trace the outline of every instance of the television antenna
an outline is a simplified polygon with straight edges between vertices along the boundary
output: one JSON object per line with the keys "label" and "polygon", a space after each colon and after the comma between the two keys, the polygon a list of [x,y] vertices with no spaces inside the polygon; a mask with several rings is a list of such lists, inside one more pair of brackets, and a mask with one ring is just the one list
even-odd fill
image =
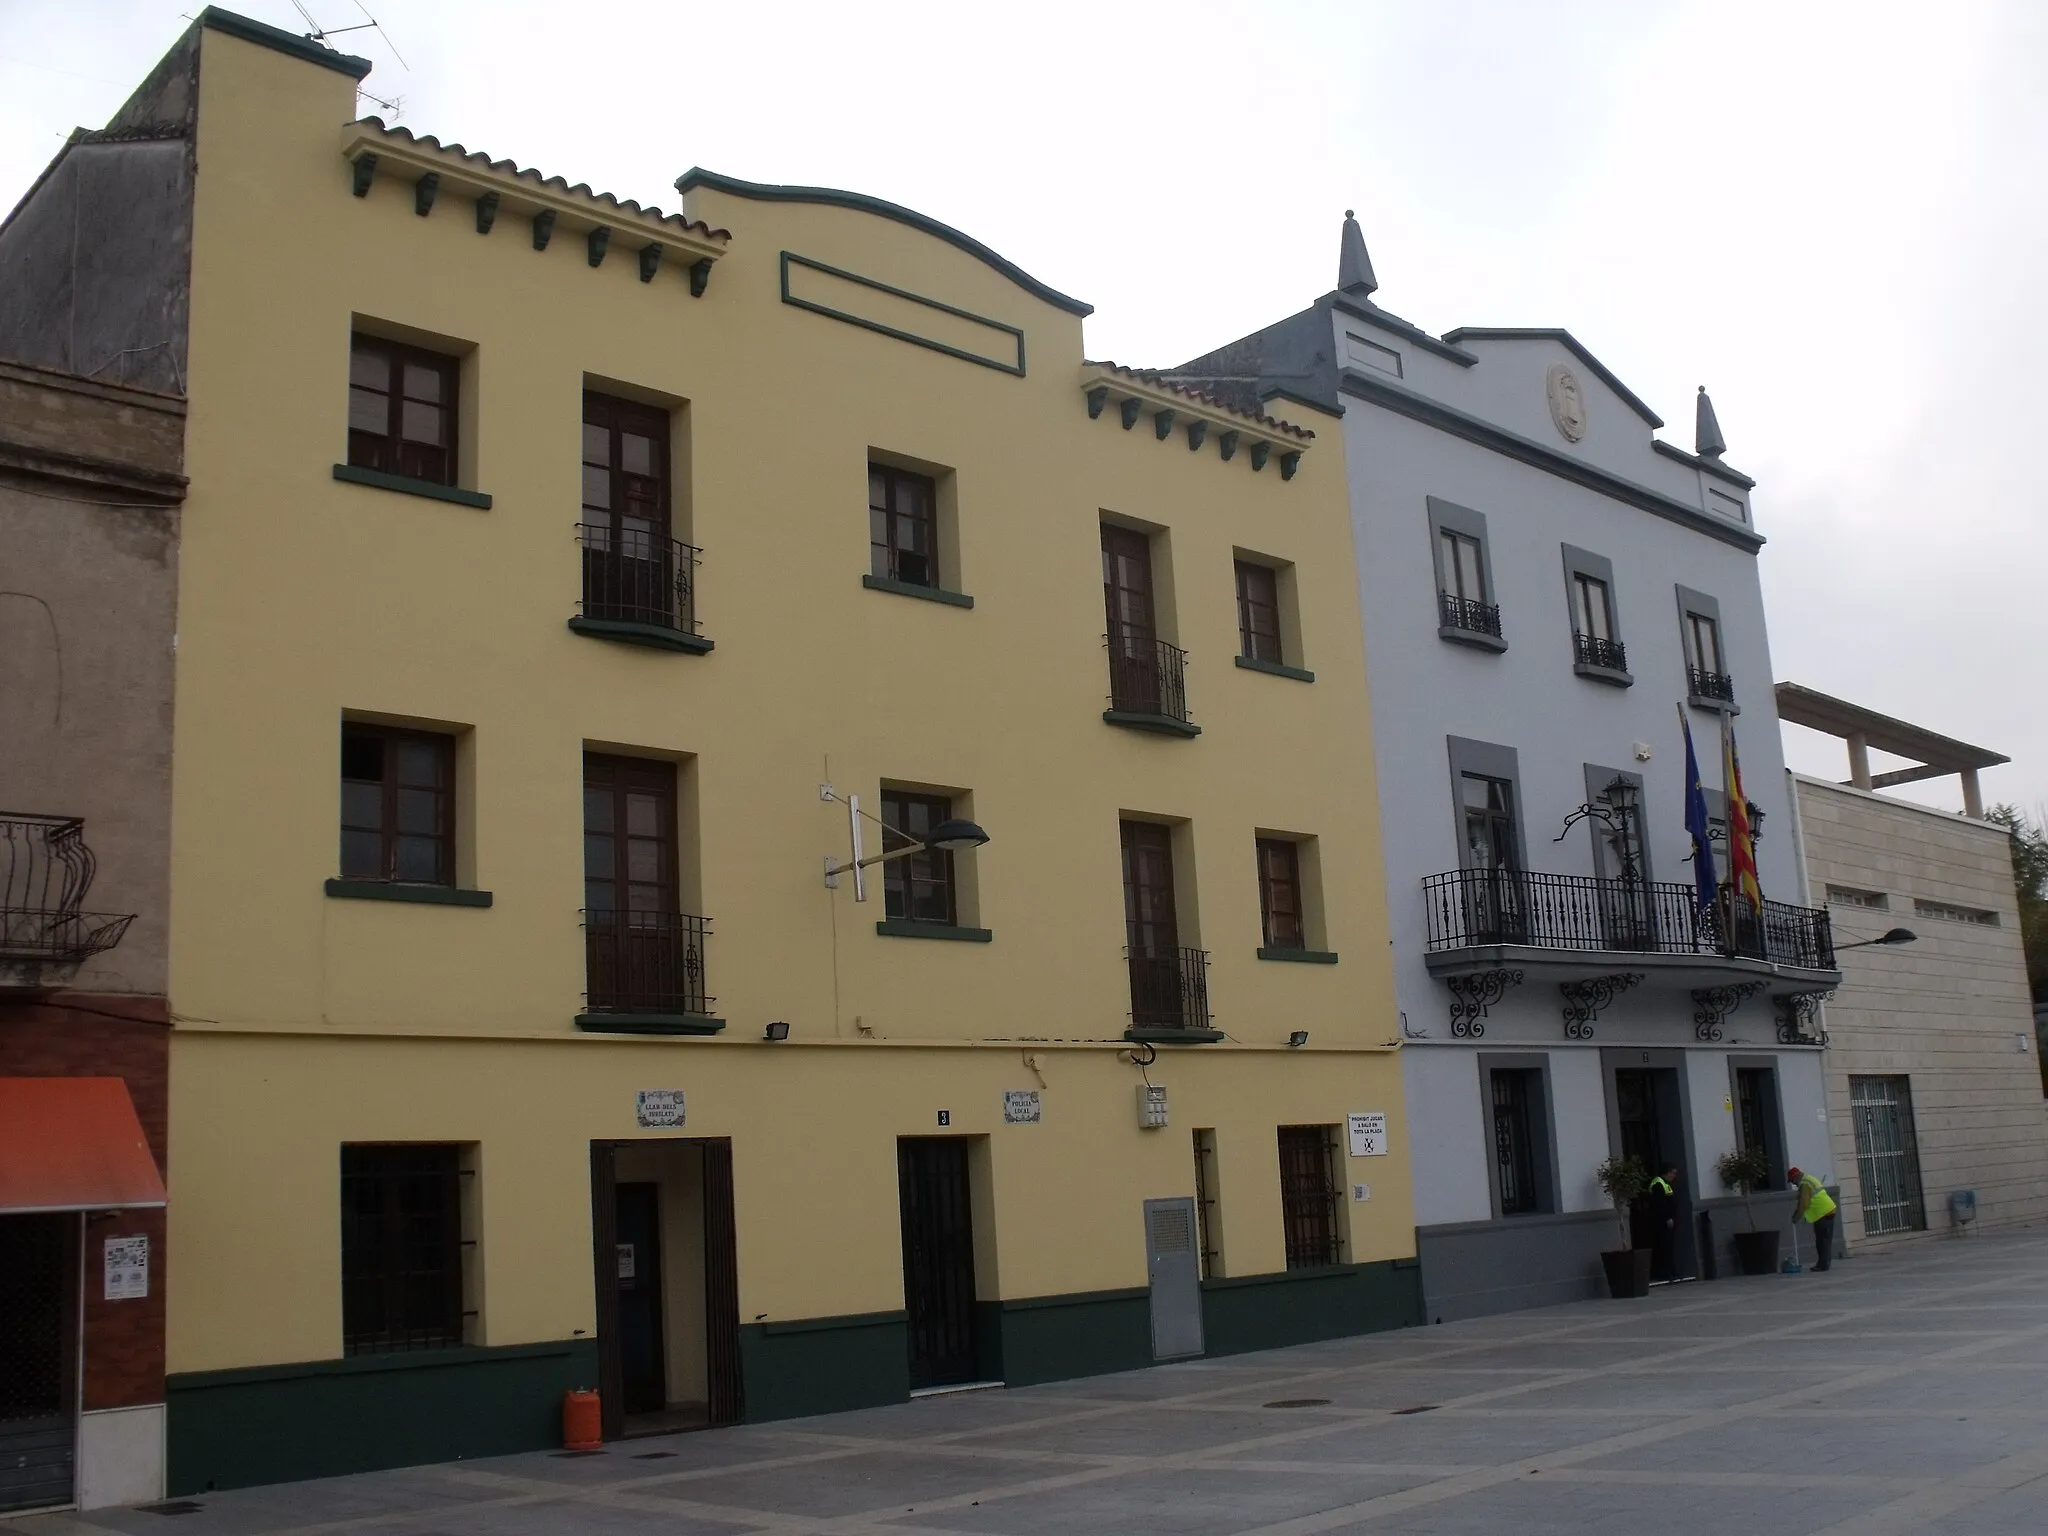
{"label": "television antenna", "polygon": [[[306,35],[310,40],[324,43],[331,37],[362,30],[374,30],[402,68],[410,74],[409,65],[395,45],[388,32],[360,0],[354,0],[357,9],[365,18],[364,22],[336,28],[322,28],[307,6],[299,0],[291,1],[309,29]],[[363,89],[359,82],[357,89],[358,97],[381,108],[395,120],[402,114],[404,103],[402,95],[387,100]]]}

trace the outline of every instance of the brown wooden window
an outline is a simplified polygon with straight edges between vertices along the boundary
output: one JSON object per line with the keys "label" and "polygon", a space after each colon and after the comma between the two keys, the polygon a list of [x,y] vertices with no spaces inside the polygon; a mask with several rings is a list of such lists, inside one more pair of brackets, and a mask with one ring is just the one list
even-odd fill
{"label": "brown wooden window", "polygon": [[872,576],[935,589],[939,581],[935,482],[930,477],[878,463],[869,462],[871,557]]}
{"label": "brown wooden window", "polygon": [[457,483],[456,441],[459,360],[413,346],[359,333],[353,337],[351,354],[348,464],[440,485]]}
{"label": "brown wooden window", "polygon": [[[885,917],[953,925],[957,920],[953,854],[945,849],[927,849],[884,864]],[[893,831],[884,832],[884,852],[908,846],[952,816],[951,802],[949,798],[884,789],[881,796],[882,820],[908,837]]]}
{"label": "brown wooden window", "polygon": [[1280,625],[1277,572],[1270,567],[1241,560],[1235,564],[1241,654],[1244,658],[1280,664],[1284,661]]}
{"label": "brown wooden window", "polygon": [[664,761],[586,754],[584,775],[585,907],[591,913],[668,914],[677,913],[677,854],[674,764]]}
{"label": "brown wooden window", "polygon": [[460,1147],[453,1144],[348,1144],[341,1147],[343,1353],[350,1355],[458,1346],[464,1342]]}
{"label": "brown wooden window", "polygon": [[1341,1262],[1341,1242],[1338,1230],[1338,1190],[1335,1174],[1335,1128],[1327,1126],[1281,1126],[1278,1135],[1286,1264],[1288,1270],[1333,1265]]}
{"label": "brown wooden window", "polygon": [[341,871],[343,878],[452,886],[455,881],[453,819],[453,739],[446,735],[345,722],[341,733]]}
{"label": "brown wooden window", "polygon": [[1305,929],[1298,847],[1292,840],[1261,838],[1256,841],[1263,938],[1267,948],[1300,950],[1306,948]]}

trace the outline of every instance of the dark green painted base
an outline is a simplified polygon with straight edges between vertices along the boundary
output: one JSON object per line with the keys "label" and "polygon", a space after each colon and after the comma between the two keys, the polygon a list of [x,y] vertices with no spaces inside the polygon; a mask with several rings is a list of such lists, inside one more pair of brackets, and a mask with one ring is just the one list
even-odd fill
{"label": "dark green painted base", "polygon": [[561,1401],[564,1391],[597,1383],[597,1353],[594,1341],[578,1339],[527,1345],[439,1350],[177,1375],[167,1378],[168,1492],[173,1496],[432,1462],[550,1448],[561,1444]]}
{"label": "dark green painted base", "polygon": [[754,1422],[844,1411],[905,1401],[909,1395],[907,1322],[905,1312],[892,1312],[741,1325],[740,1336],[745,1418]]}
{"label": "dark green painted base", "polygon": [[714,650],[714,641],[660,625],[620,620],[589,618],[578,615],[567,620],[568,628],[579,635],[685,654],[704,654]]}
{"label": "dark green painted base", "polygon": [[1136,1369],[1152,1364],[1148,1291],[1140,1288],[977,1303],[978,1342],[984,1378],[1019,1386]]}
{"label": "dark green painted base", "polygon": [[1211,1356],[1248,1352],[1422,1324],[1424,1317],[1418,1264],[1411,1259],[1215,1279],[1202,1282],[1205,1352]]}

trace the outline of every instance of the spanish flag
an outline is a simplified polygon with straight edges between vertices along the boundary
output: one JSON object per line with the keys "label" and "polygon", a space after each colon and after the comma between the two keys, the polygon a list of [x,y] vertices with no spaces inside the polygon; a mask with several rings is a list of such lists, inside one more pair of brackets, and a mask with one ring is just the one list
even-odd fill
{"label": "spanish flag", "polygon": [[1749,815],[1748,802],[1742,781],[1738,753],[1730,716],[1725,712],[1722,717],[1724,780],[1727,802],[1727,827],[1729,878],[1733,895],[1749,903],[1753,912],[1761,912],[1762,899],[1756,864],[1754,834]]}

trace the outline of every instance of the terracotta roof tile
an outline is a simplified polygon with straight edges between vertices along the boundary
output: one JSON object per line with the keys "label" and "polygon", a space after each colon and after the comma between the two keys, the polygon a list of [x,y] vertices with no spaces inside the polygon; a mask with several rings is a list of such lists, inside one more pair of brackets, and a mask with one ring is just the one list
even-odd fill
{"label": "terracotta roof tile", "polygon": [[1306,441],[1314,438],[1314,432],[1274,418],[1257,409],[1250,409],[1223,395],[1179,381],[1157,370],[1132,368],[1106,360],[1088,360],[1085,366],[1101,369],[1189,399],[1209,407],[1254,423],[1268,433],[1289,436]]}

